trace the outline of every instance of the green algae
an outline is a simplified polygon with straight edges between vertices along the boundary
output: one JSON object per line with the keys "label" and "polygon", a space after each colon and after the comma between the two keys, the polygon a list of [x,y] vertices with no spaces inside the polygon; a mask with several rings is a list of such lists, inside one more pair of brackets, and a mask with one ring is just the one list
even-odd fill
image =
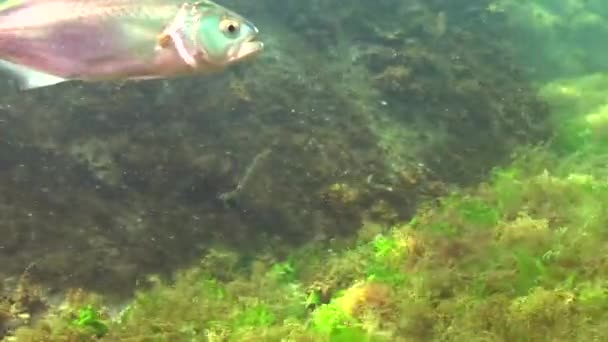
{"label": "green algae", "polygon": [[91,330],[94,335],[98,337],[102,337],[104,335],[108,332],[108,328],[101,318],[101,316],[96,309],[89,305],[78,310],[78,317],[71,321],[74,326],[87,330]]}
{"label": "green algae", "polygon": [[177,272],[173,279],[150,278],[148,287],[140,288],[135,297],[116,313],[115,302],[66,301],[64,305],[52,308],[30,325],[19,328],[9,337],[18,340],[98,340],[287,341],[506,341],[601,340],[607,338],[605,326],[608,295],[605,278],[608,270],[604,261],[608,211],[603,204],[608,201],[608,179],[604,166],[598,167],[592,147],[564,157],[562,148],[530,147],[517,150],[512,164],[493,169],[485,183],[465,188],[454,188],[447,194],[420,206],[411,219],[378,229],[383,223],[369,222],[362,225],[358,240],[338,239],[328,242],[311,242],[305,246],[292,248],[284,258],[261,256],[245,261],[232,250],[210,250],[198,263]]}
{"label": "green algae", "polygon": [[[360,240],[353,246],[331,250],[314,244],[293,253],[289,261],[254,261],[245,273],[239,267],[226,274],[225,258],[210,257],[177,274],[173,281],[154,280],[152,288],[142,290],[121,314],[102,322],[108,329],[93,329],[88,336],[103,335],[102,340],[179,340],[264,341],[400,341],[599,340],[607,338],[603,322],[607,319],[608,295],[605,279],[608,269],[603,261],[606,250],[604,226],[608,223],[608,211],[600,204],[608,201],[608,180],[592,173],[564,172],[557,158],[552,166],[547,163],[547,150],[532,149],[520,155],[519,160],[543,159],[544,170],[535,170],[532,164],[516,161],[509,167],[495,170],[492,180],[473,188],[457,190],[440,200],[421,207],[415,217],[367,240]],[[18,329],[15,336],[45,336],[60,339],[66,336],[77,336],[67,315],[51,313],[31,327]],[[582,156],[577,163],[567,162],[587,170]],[[213,262],[220,262],[221,267],[213,267]]]}
{"label": "green algae", "polygon": [[540,89],[540,95],[550,103],[553,109],[553,124],[555,128],[554,149],[567,153],[590,149],[589,153],[602,154],[608,152],[608,146],[605,142],[608,135],[608,103],[605,97],[605,90],[608,85],[608,78],[606,74],[600,72],[586,75],[581,75],[565,78],[557,78],[546,84]]}

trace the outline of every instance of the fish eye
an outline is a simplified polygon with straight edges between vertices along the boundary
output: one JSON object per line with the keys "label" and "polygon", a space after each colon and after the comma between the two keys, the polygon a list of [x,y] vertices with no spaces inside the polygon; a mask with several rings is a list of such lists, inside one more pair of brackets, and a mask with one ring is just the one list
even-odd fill
{"label": "fish eye", "polygon": [[238,34],[240,27],[239,23],[233,20],[229,19],[225,19],[220,22],[220,28],[225,34],[232,35]]}

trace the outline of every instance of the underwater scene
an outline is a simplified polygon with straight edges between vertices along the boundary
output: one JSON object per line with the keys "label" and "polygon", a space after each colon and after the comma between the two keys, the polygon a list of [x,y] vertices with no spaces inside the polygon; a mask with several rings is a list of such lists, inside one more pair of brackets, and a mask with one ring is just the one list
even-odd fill
{"label": "underwater scene", "polygon": [[458,341],[608,341],[608,36],[608,2],[601,0],[382,0],[371,1],[299,0],[4,0],[0,5],[0,341]]}

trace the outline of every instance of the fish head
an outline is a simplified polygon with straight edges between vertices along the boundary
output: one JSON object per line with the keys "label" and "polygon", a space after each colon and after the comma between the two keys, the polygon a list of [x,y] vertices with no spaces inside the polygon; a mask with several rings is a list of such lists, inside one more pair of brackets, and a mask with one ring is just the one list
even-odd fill
{"label": "fish head", "polygon": [[222,13],[224,14],[205,16],[200,23],[197,39],[200,47],[203,51],[203,56],[207,57],[209,62],[229,64],[256,56],[263,50],[263,43],[256,39],[259,31],[252,23],[238,16]]}
{"label": "fish head", "polygon": [[235,63],[250,59],[258,55],[263,49],[264,45],[261,41],[257,40],[259,32],[255,25],[240,15],[212,2],[204,0],[196,3],[190,9],[187,15],[181,17],[180,30],[185,36],[188,47],[187,51],[191,51],[191,56],[201,68],[210,67],[221,69]]}

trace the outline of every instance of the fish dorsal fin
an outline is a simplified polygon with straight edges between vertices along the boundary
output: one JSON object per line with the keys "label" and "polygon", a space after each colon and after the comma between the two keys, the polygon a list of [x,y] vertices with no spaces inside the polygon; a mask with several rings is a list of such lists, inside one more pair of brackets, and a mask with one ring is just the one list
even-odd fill
{"label": "fish dorsal fin", "polygon": [[13,75],[18,83],[19,89],[24,90],[49,86],[68,81],[65,79],[60,77],[35,70],[28,67],[2,60],[0,60],[0,69],[4,70]]}

